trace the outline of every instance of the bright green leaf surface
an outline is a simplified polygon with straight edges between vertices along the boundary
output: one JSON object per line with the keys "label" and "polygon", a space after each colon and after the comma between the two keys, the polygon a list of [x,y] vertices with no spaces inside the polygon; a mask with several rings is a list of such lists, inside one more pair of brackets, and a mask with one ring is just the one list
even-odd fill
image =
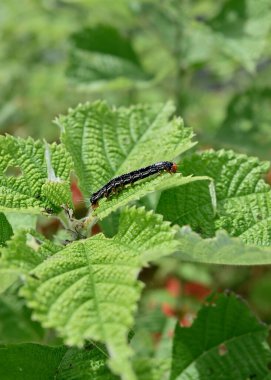
{"label": "bright green leaf surface", "polygon": [[133,48],[130,40],[122,36],[115,28],[108,26],[98,26],[93,28],[86,28],[74,34],[71,39],[72,43],[72,49],[70,53],[70,57],[68,71],[68,76],[80,83],[89,84],[93,82],[108,81],[121,77],[127,78],[131,80],[138,80],[140,81],[149,79],[149,76],[145,73]]}
{"label": "bright green leaf surface", "polygon": [[199,311],[198,316],[191,328],[182,328],[177,322],[174,339],[172,368],[170,380],[215,380],[219,379],[224,380],[242,380],[251,378],[262,379],[269,374],[268,364],[271,359],[271,352],[266,340],[268,335],[268,327],[259,322],[251,313],[247,306],[234,295],[219,295],[216,300],[212,300]]}
{"label": "bright green leaf surface", "polygon": [[114,177],[159,161],[171,160],[194,145],[191,141],[193,135],[191,129],[183,127],[182,119],[176,118],[169,120],[175,110],[171,103],[164,105],[139,105],[128,108],[110,108],[106,103],[98,101],[92,104],[79,105],[76,109],[69,111],[68,115],[62,116],[56,122],[61,127],[62,135],[62,140],[73,159],[76,173],[80,181],[80,187],[86,197],[90,197],[91,193],[97,190]]}
{"label": "bright green leaf surface", "polygon": [[39,141],[35,141],[30,138],[26,139],[16,138],[9,136],[0,136],[0,209],[5,210],[26,210],[37,213],[46,208],[58,209],[63,204],[70,204],[69,178],[71,167],[71,162],[70,158],[62,145],[46,145]]}
{"label": "bright green leaf surface", "polygon": [[239,237],[248,244],[263,246],[269,246],[271,242],[271,197],[270,186],[261,178],[268,169],[269,163],[261,163],[258,159],[222,150],[217,152],[209,151],[205,152],[200,155],[195,155],[183,161],[180,168],[183,174],[206,175],[214,179],[217,199],[217,215],[213,215],[209,190],[205,182],[199,182],[166,191],[162,195],[157,210],[167,219],[180,225],[190,224],[192,228],[206,236],[213,236],[218,229],[225,229],[232,236]]}
{"label": "bright green leaf surface", "polygon": [[55,327],[66,343],[81,346],[87,338],[105,343],[111,356],[111,368],[124,379],[131,380],[136,378],[129,362],[132,353],[131,349],[127,344],[127,335],[133,324],[133,315],[141,292],[142,284],[136,280],[143,263],[142,253],[175,249],[171,245],[176,231],[170,228],[169,223],[163,221],[161,216],[146,211],[142,208],[138,209],[133,208],[124,210],[120,219],[119,233],[113,238],[108,240],[101,234],[71,244],[42,263],[32,270],[32,275],[28,277],[26,286],[22,289],[22,293],[27,299],[29,306],[34,309],[34,317],[46,327]]}

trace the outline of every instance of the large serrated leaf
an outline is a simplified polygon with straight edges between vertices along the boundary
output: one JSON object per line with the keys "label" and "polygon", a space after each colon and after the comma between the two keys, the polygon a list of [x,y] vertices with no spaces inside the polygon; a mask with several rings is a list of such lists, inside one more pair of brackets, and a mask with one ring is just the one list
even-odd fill
{"label": "large serrated leaf", "polygon": [[[52,144],[50,146],[39,141],[35,141],[30,138],[26,139],[16,138],[9,136],[0,136],[0,209],[5,210],[17,210],[37,213],[44,209],[53,209],[54,212],[63,204],[70,204],[69,178],[71,167],[71,160],[69,156],[62,145]],[[54,193],[54,198],[47,195]]]}
{"label": "large serrated leaf", "polygon": [[127,334],[133,323],[133,315],[141,292],[142,284],[137,281],[138,274],[145,260],[141,253],[168,250],[175,250],[174,240],[175,230],[170,228],[169,223],[163,221],[161,216],[146,211],[142,208],[138,209],[134,208],[123,211],[120,220],[119,233],[110,240],[100,234],[79,242],[74,242],[33,269],[22,291],[34,313],[34,317],[47,327],[55,327],[67,344],[82,346],[86,339],[98,340],[105,343],[111,356],[111,368],[124,379],[136,379],[129,360],[132,353],[131,349],[127,344]]}
{"label": "large serrated leaf", "polygon": [[205,236],[214,236],[216,230],[225,229],[231,236],[240,237],[244,242],[254,245],[271,246],[271,194],[270,187],[263,179],[263,174],[269,169],[269,163],[265,162],[261,163],[257,158],[249,157],[229,151],[222,150],[217,152],[209,151],[191,157],[184,160],[180,169],[184,175],[206,175],[214,179],[217,202],[217,212],[215,216],[212,212],[212,204],[207,184],[202,181],[166,191],[161,196],[157,211],[165,216],[165,218],[180,225],[190,224],[194,230],[201,233]]}
{"label": "large serrated leaf", "polygon": [[206,379],[215,380],[219,379],[224,380],[242,380],[251,378],[262,379],[269,374],[268,364],[271,359],[271,352],[267,342],[268,331],[268,327],[259,322],[243,302],[234,295],[219,295],[217,299],[210,300],[209,304],[203,306],[198,315],[191,328],[180,327],[177,322],[174,339],[172,368],[170,380],[189,380],[187,379],[199,380]]}
{"label": "large serrated leaf", "polygon": [[85,196],[90,197],[91,193],[97,190],[115,176],[146,166],[158,161],[171,160],[194,145],[191,141],[193,134],[191,129],[183,127],[182,119],[176,118],[169,120],[175,109],[171,103],[164,105],[139,105],[128,108],[111,108],[106,103],[98,101],[92,104],[79,105],[76,109],[69,111],[68,115],[62,116],[56,122],[61,128],[61,136],[62,140],[73,159],[76,173],[80,181],[80,186]]}

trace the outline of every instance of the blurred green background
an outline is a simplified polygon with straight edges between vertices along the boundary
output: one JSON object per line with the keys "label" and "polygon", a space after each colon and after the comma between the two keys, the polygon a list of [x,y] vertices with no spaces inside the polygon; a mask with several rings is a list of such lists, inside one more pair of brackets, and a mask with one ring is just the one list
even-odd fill
{"label": "blurred green background", "polygon": [[[271,142],[271,0],[228,0],[215,2],[210,0],[116,0],[46,0],[42,1],[28,0],[21,2],[14,0],[1,0],[0,8],[0,134],[8,133],[24,137],[30,135],[35,138],[45,138],[49,141],[58,140],[59,130],[52,122],[55,117],[81,102],[105,98],[110,104],[127,106],[137,103],[174,101],[176,112],[184,118],[185,124],[192,127],[197,135],[198,149],[215,148],[229,148],[270,161]],[[266,323],[271,321],[271,276],[269,267],[245,268],[215,267],[186,264],[177,266],[173,259],[168,258],[163,265],[163,270],[154,270],[144,274],[143,279],[156,287],[161,287],[163,293],[153,296],[158,304],[170,305],[165,314],[170,314],[169,308],[180,309],[183,315],[197,309],[204,295],[211,289],[230,288],[243,295]],[[179,303],[176,307],[176,293]]]}

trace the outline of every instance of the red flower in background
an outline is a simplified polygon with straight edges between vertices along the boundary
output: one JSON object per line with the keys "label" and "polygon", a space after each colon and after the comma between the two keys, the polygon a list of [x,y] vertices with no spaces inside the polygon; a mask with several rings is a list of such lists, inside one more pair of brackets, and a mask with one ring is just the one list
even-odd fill
{"label": "red flower in background", "polygon": [[184,285],[184,291],[185,295],[194,297],[195,298],[201,301],[207,296],[211,293],[211,289],[199,283],[193,282],[189,282]]}
{"label": "red flower in background", "polygon": [[164,314],[168,317],[173,317],[175,316],[175,312],[171,305],[167,303],[163,303],[162,306],[162,310]]}
{"label": "red flower in background", "polygon": [[168,278],[166,282],[166,288],[169,293],[174,297],[178,297],[181,293],[181,283],[179,279],[172,277],[170,278]]}
{"label": "red flower in background", "polygon": [[72,181],[71,185],[72,199],[74,206],[77,207],[84,204],[84,198],[76,182],[77,181]]}

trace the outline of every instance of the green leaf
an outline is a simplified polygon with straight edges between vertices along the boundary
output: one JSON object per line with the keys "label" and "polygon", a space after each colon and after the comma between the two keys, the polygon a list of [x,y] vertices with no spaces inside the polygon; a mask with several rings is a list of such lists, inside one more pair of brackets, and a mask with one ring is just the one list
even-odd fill
{"label": "green leaf", "polygon": [[200,235],[194,232],[188,227],[183,227],[178,234],[179,242],[178,253],[176,253],[176,257],[183,261],[204,263],[207,264],[234,265],[264,265],[271,264],[271,247],[267,247],[255,246],[244,243],[240,238],[235,238],[231,237],[224,231],[217,231],[215,237],[213,238],[202,239]]}
{"label": "green leaf", "polygon": [[161,216],[148,212],[143,209],[132,208],[124,210],[120,219],[119,233],[110,240],[100,234],[79,242],[74,242],[33,269],[22,292],[30,307],[34,309],[33,317],[38,320],[46,327],[55,327],[67,344],[82,346],[86,339],[98,340],[105,343],[111,357],[110,366],[114,372],[121,375],[122,379],[136,379],[129,360],[132,354],[132,350],[127,343],[127,335],[134,322],[133,316],[142,287],[137,277],[144,260],[142,253],[146,253],[174,250],[176,245],[171,245],[174,240],[175,230],[171,229],[168,223],[163,222]]}
{"label": "green leaf", "polygon": [[14,232],[15,233],[19,230],[26,229],[30,229],[35,230],[36,228],[37,221],[38,215],[36,214],[28,214],[20,212],[15,212],[11,210],[9,211],[11,212],[7,211],[5,213],[7,219],[11,225]]}
{"label": "green leaf", "polygon": [[208,23],[211,27],[217,41],[217,48],[232,59],[241,64],[249,71],[253,72],[260,57],[261,57],[268,42],[268,36],[271,25],[270,14],[271,6],[270,1],[262,0],[255,1],[253,0],[227,0],[223,5],[219,13]]}
{"label": "green leaf", "polygon": [[5,245],[6,241],[10,239],[13,233],[12,227],[11,226],[6,217],[3,213],[0,212],[0,247],[4,245]]}
{"label": "green leaf", "polygon": [[[210,180],[206,181],[201,181],[188,183],[183,186],[176,187],[165,191],[161,194],[156,210],[156,212],[163,215],[168,220],[175,224],[179,224],[180,226],[188,224],[194,230],[202,233],[203,236],[213,236],[215,230],[215,226],[214,222],[215,218],[215,211],[212,202],[209,188]],[[186,179],[186,173],[196,171],[194,163],[189,167],[190,171],[185,168],[190,164],[186,161],[180,162],[180,170]]]}
{"label": "green leaf", "polygon": [[137,379],[140,380],[158,380],[165,379],[169,378],[164,373],[168,374],[170,367],[170,358],[159,359],[155,358],[141,358],[136,360],[135,359],[134,365],[137,375]]}
{"label": "green leaf", "polygon": [[75,109],[69,111],[68,115],[59,117],[56,123],[60,126],[62,140],[73,159],[75,170],[80,182],[81,189],[87,198],[93,193],[114,177],[159,161],[170,160],[195,145],[191,141],[193,134],[190,128],[184,128],[182,120],[178,118],[169,119],[174,112],[174,108],[171,103],[164,105],[139,105],[128,108],[111,108],[106,103],[100,101],[90,104],[80,105]]}
{"label": "green leaf", "polygon": [[222,150],[217,152],[209,151],[191,157],[184,160],[180,169],[184,175],[205,175],[214,179],[217,202],[217,211],[215,217],[212,211],[212,203],[208,187],[203,181],[168,190],[162,194],[157,209],[165,218],[180,225],[190,224],[192,228],[206,236],[214,236],[216,230],[225,229],[232,236],[239,237],[248,244],[263,246],[271,246],[271,226],[270,222],[271,198],[270,186],[263,181],[262,177],[269,167],[269,163],[265,162],[261,163],[257,158],[249,157],[229,151]]}
{"label": "green leaf", "polygon": [[220,146],[224,146],[228,145],[237,149],[241,152],[248,153],[256,153],[261,157],[269,158],[269,154],[271,139],[270,123],[271,123],[270,105],[271,89],[267,87],[263,88],[256,88],[253,84],[252,88],[236,94],[233,96],[228,105],[225,119],[216,134],[216,141]]}
{"label": "green leaf", "polygon": [[209,179],[206,177],[190,177],[192,176],[183,177],[179,172],[173,175],[166,173],[161,176],[154,177],[128,187],[124,189],[117,195],[112,196],[107,199],[103,198],[99,203],[99,207],[95,210],[94,209],[93,215],[95,215],[102,219],[109,215],[110,213],[132,201],[138,200],[140,198],[154,191],[162,191],[172,187],[181,186],[195,181],[199,181]]}
{"label": "green leaf", "polygon": [[4,210],[26,210],[29,212],[37,213],[44,209],[53,209],[56,213],[62,204],[71,204],[71,197],[69,189],[69,178],[71,167],[71,160],[63,146],[54,144],[50,146],[39,141],[35,141],[30,138],[26,139],[16,138],[8,136],[0,136],[0,209]]}
{"label": "green leaf", "polygon": [[7,242],[7,246],[1,249],[0,268],[1,279],[0,286],[0,292],[3,291],[19,278],[25,276],[34,268],[46,258],[61,248],[34,231],[29,231],[21,230],[16,232],[11,239]]}
{"label": "green leaf", "polygon": [[250,287],[249,298],[250,301],[257,311],[266,318],[269,318],[270,307],[270,303],[271,281],[271,273],[269,272],[265,272],[256,280],[258,281],[253,281],[253,282]]}
{"label": "green leaf", "polygon": [[30,310],[26,308],[24,300],[20,299],[16,296],[12,294],[0,294],[0,342],[5,344],[10,343],[17,343],[29,341],[34,342],[38,342],[42,340],[44,333],[44,331],[38,323],[32,321],[30,317]]}
{"label": "green leaf", "polygon": [[175,333],[173,351],[173,356],[170,380],[202,379],[207,378],[211,380],[226,380],[230,379],[241,380],[252,378],[262,379],[269,374],[268,364],[271,358],[271,353],[267,342],[268,332],[268,327],[259,322],[252,314],[245,304],[237,297],[233,295],[226,296],[221,294],[215,299],[210,299],[208,304],[203,306],[199,312],[197,318],[194,322],[191,328],[182,328],[177,322]]}
{"label": "green leaf", "polygon": [[51,347],[28,343],[23,344],[11,345],[0,345],[0,377],[4,380],[35,380],[41,377],[44,379],[53,379],[55,374],[57,373],[57,369],[67,351],[67,347]]}
{"label": "green leaf", "polygon": [[132,80],[141,81],[150,79],[150,76],[145,73],[141,65],[138,57],[133,48],[131,40],[121,35],[118,30],[112,27],[102,25],[91,28],[85,28],[78,32],[72,35],[71,39],[72,45],[70,53],[68,70],[67,71],[68,76],[80,83],[87,84],[94,82],[108,81],[123,77]]}
{"label": "green leaf", "polygon": [[106,353],[94,346],[89,346],[84,349],[69,348],[64,346],[53,347],[30,343],[11,345],[0,345],[0,378],[3,380],[36,380],[38,379],[49,380],[53,379],[58,380],[67,380],[76,379],[85,380],[89,379],[102,380],[116,380],[117,378],[111,374],[106,365]]}

